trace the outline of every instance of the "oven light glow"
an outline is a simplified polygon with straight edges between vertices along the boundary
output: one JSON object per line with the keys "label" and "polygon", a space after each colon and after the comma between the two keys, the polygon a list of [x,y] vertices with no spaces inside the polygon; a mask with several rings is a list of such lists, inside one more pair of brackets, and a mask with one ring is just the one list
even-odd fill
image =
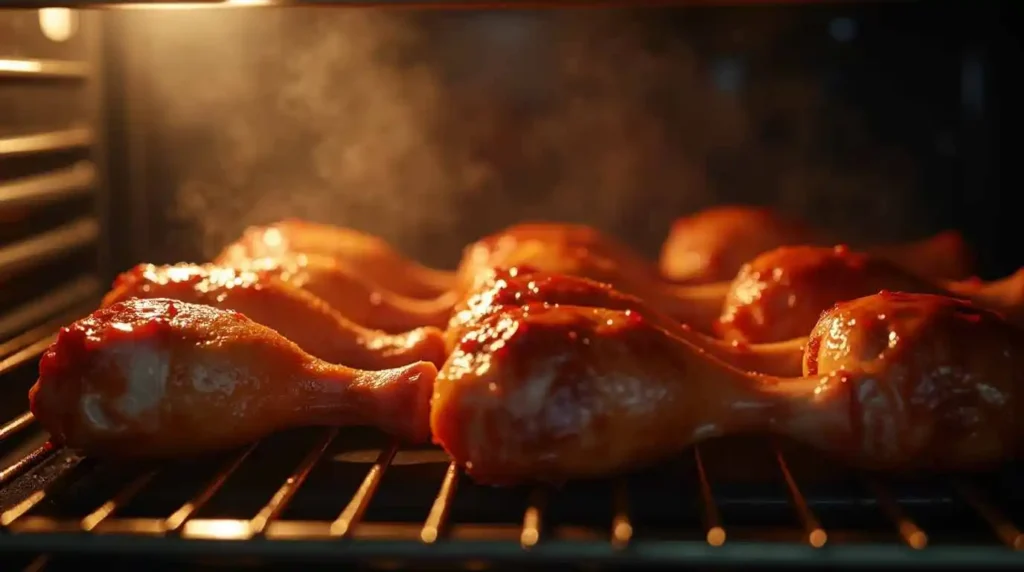
{"label": "oven light glow", "polygon": [[30,73],[42,71],[42,65],[39,61],[23,60],[14,60],[0,59],[0,71]]}
{"label": "oven light glow", "polygon": [[72,10],[68,8],[44,8],[39,10],[38,17],[41,30],[46,38],[55,42],[64,42],[71,38],[77,30],[78,22],[77,14]]}

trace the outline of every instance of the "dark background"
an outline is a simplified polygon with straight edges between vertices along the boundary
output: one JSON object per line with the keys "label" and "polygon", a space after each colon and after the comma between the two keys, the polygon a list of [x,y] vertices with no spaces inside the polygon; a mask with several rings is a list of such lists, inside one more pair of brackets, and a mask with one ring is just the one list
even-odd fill
{"label": "dark background", "polygon": [[[82,37],[57,46],[42,39],[33,12],[0,12],[0,53],[57,58],[95,57],[101,89],[99,157],[106,176],[99,204],[110,211],[111,272],[143,259],[159,262],[209,257],[247,225],[295,215],[355,227],[384,236],[406,252],[432,264],[453,267],[465,243],[516,221],[537,218],[587,222],[619,235],[653,257],[673,218],[723,201],[771,205],[862,242],[910,239],[946,228],[960,228],[976,248],[986,277],[1002,275],[1024,264],[1017,245],[1017,213],[1011,204],[1019,186],[1015,141],[1019,115],[1017,16],[1004,3],[877,2],[743,7],[466,12],[297,8],[179,11],[107,11],[89,16],[102,25],[101,51],[84,51]],[[95,89],[58,82],[7,86],[0,94],[0,127],[12,133],[57,129],[80,120]],[[15,177],[36,171],[6,164],[0,176]]]}
{"label": "dark background", "polygon": [[518,220],[538,218],[587,222],[620,235],[653,257],[673,217],[723,201],[770,205],[862,241],[906,240],[949,227],[962,229],[978,250],[985,275],[1003,275],[1024,263],[1015,245],[1016,215],[1009,203],[1018,186],[1011,144],[1017,116],[1013,78],[1021,62],[1009,12],[994,3],[896,3],[622,10],[572,10],[529,12],[415,12],[330,9],[280,9],[116,14],[108,36],[113,95],[133,101],[116,121],[143,133],[111,155],[123,167],[136,161],[130,184],[114,170],[114,183],[145,195],[154,231],[143,251],[156,261],[211,256],[246,225],[292,215],[348,225],[382,235],[407,252],[433,264],[452,266],[465,242]]}

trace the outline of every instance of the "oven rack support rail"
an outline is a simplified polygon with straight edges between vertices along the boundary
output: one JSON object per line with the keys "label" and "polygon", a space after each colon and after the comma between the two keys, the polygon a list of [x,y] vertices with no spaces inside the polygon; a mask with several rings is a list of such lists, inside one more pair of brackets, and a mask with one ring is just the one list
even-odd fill
{"label": "oven rack support rail", "polygon": [[[692,449],[705,538],[698,540],[634,538],[629,496],[623,480],[615,481],[611,500],[612,516],[604,535],[585,530],[550,531],[544,527],[545,506],[555,491],[541,486],[532,489],[521,521],[510,526],[451,523],[448,514],[460,483],[465,478],[453,463],[448,465],[426,518],[421,524],[364,522],[363,517],[400,446],[393,444],[382,449],[354,492],[338,491],[338,495],[351,495],[344,509],[331,521],[283,520],[282,514],[340,432],[340,428],[321,429],[314,443],[260,510],[247,519],[196,519],[197,512],[225,487],[230,477],[244,465],[259,444],[255,443],[224,458],[223,465],[185,503],[164,518],[120,518],[117,512],[148,486],[159,473],[160,468],[143,469],[103,503],[81,518],[62,519],[32,515],[32,510],[50,497],[59,480],[30,493],[0,513],[0,552],[28,551],[46,554],[75,553],[115,553],[125,555],[199,556],[206,555],[325,560],[404,559],[417,562],[436,561],[556,562],[585,561],[709,566],[718,564],[859,567],[876,565],[945,568],[959,567],[1020,569],[1024,564],[1024,535],[982,491],[967,482],[955,482],[955,489],[988,525],[995,544],[982,546],[929,546],[928,532],[908,517],[884,484],[867,476],[878,506],[903,542],[889,544],[833,542],[809,505],[782,453],[776,452],[778,468],[788,490],[790,505],[804,530],[800,542],[757,542],[729,541],[728,524],[722,521],[698,448]],[[0,471],[0,489],[70,453],[45,443]],[[19,367],[29,366],[54,339],[52,330],[31,341],[23,336],[18,349],[0,359],[0,377]],[[36,425],[27,411],[0,427],[0,443]],[[86,457],[79,464],[101,465]]]}

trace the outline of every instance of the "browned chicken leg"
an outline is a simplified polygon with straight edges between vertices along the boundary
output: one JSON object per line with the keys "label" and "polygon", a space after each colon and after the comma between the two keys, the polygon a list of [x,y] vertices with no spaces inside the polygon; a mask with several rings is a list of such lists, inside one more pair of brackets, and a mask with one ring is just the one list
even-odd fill
{"label": "browned chicken leg", "polygon": [[[794,245],[828,246],[840,239],[766,208],[728,205],[707,209],[679,219],[673,225],[663,245],[660,260],[661,271],[670,279],[694,284],[732,280],[743,264],[763,253],[779,247]],[[865,251],[885,259],[916,275],[937,279],[963,279],[973,272],[973,257],[960,233],[946,231],[908,244],[865,247]]]}
{"label": "browned chicken leg", "polygon": [[1024,267],[1013,274],[1005,278],[989,282],[985,282],[975,279],[944,283],[945,289],[960,297],[969,299],[981,306],[995,309],[999,311],[1010,321],[1019,325],[1024,325]]}
{"label": "browned chicken leg", "polygon": [[822,311],[838,301],[847,300],[886,290],[939,294],[970,298],[980,305],[1000,312],[1011,318],[1021,315],[1019,292],[1013,293],[1011,282],[997,282],[985,288],[924,280],[906,272],[885,260],[841,247],[792,246],[779,248],[762,254],[744,266],[736,277],[728,294],[715,330],[723,339],[751,343],[766,343],[790,339],[810,330]]}
{"label": "browned chicken leg", "polygon": [[547,223],[530,223],[513,226],[467,247],[459,268],[460,291],[467,292],[478,286],[477,282],[489,280],[491,269],[517,267],[586,278],[613,285],[617,289],[640,297],[654,308],[700,331],[710,331],[720,312],[729,283],[712,284],[686,287],[669,284],[663,280],[655,266],[613,239],[588,226]]}
{"label": "browned chicken leg", "polygon": [[266,226],[254,226],[247,229],[241,239],[225,248],[214,260],[220,264],[237,265],[256,258],[278,257],[288,254],[319,254],[333,257],[353,272],[357,272],[375,285],[403,296],[430,299],[444,294],[454,286],[454,273],[428,268],[402,255],[380,238],[351,229],[293,219],[286,219]]}
{"label": "browned chicken leg", "polygon": [[797,438],[858,466],[898,471],[977,468],[997,462],[1020,451],[1021,378],[1024,373],[1024,334],[995,315],[955,299],[924,295],[877,295],[837,305],[815,329],[806,360],[814,375],[787,379],[747,374],[725,364],[632,312],[567,306],[525,306],[494,315],[465,336],[438,375],[430,413],[434,438],[478,482],[501,485],[605,476],[661,460],[700,440],[733,432],[766,431]]}
{"label": "browned chicken leg", "polygon": [[135,300],[115,303],[63,329],[40,361],[40,376],[30,393],[32,412],[56,442],[100,456],[127,457],[166,457],[198,454],[248,443],[280,429],[308,425],[374,425],[403,439],[419,442],[428,438],[427,404],[437,368],[423,361],[397,369],[369,372],[333,365],[312,357],[272,330],[233,312],[166,299]]}
{"label": "browned chicken leg", "polygon": [[762,253],[780,246],[796,244],[815,244],[819,239],[811,228],[798,221],[766,208],[735,206],[731,205],[705,209],[689,216],[679,218],[672,225],[660,253],[660,269],[667,278],[696,284],[731,280],[742,265]]}
{"label": "browned chicken leg", "polygon": [[362,369],[386,369],[418,361],[427,361],[442,364],[446,354],[442,332],[434,327],[421,328],[394,335],[366,329],[350,322],[321,299],[270,274],[233,269],[210,264],[197,265],[185,264],[162,266],[142,264],[119,276],[103,302],[104,307],[133,298],[168,298],[240,312],[256,322],[272,328],[301,347],[305,351],[324,360]]}
{"label": "browned chicken leg", "polygon": [[239,268],[256,271],[264,275],[273,275],[309,292],[322,299],[349,320],[366,327],[392,333],[399,333],[423,326],[443,327],[450,315],[452,306],[459,296],[453,291],[430,300],[411,298],[382,289],[364,280],[331,257],[313,254],[285,254],[279,257],[256,259],[240,264]]}
{"label": "browned chicken leg", "polygon": [[456,307],[445,334],[449,351],[453,350],[464,336],[478,327],[490,317],[513,308],[536,304],[577,306],[622,310],[628,315],[635,312],[676,336],[692,343],[712,355],[742,370],[782,376],[800,376],[806,337],[776,343],[751,345],[727,342],[698,332],[651,308],[639,298],[619,292],[609,285],[584,278],[514,268],[492,271],[490,280],[480,282],[476,290]]}

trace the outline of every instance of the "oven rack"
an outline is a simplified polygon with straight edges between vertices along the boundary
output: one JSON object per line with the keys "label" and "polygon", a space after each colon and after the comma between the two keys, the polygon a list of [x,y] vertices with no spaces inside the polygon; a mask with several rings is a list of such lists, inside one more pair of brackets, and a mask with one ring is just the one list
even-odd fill
{"label": "oven rack", "polygon": [[[949,493],[922,493],[913,482],[901,489],[871,475],[857,475],[865,493],[842,496],[819,494],[805,486],[781,443],[772,452],[781,494],[737,494],[720,485],[706,466],[706,445],[692,449],[671,469],[659,469],[656,485],[639,476],[564,488],[492,489],[474,485],[438,450],[407,449],[360,429],[318,428],[288,432],[216,458],[160,465],[101,462],[50,446],[26,412],[0,427],[0,445],[22,437],[25,452],[0,470],[0,552],[56,555],[64,553],[178,557],[208,556],[327,561],[465,562],[655,564],[682,566],[862,566],[1020,568],[1024,563],[1024,535],[1012,520],[1013,498],[994,498],[992,488],[965,476],[945,479]],[[927,524],[910,515],[914,506],[927,512],[956,512],[959,505],[973,514],[951,518],[982,525],[967,537],[959,530],[933,536]],[[48,332],[0,359],[0,380],[30,368],[56,335]],[[668,493],[693,503],[667,503],[661,512],[683,509],[688,526],[650,525],[651,509],[639,507]],[[576,493],[586,517],[551,523],[555,502],[580,486]],[[732,523],[726,513],[756,512],[788,516],[795,525]],[[339,473],[335,468],[335,450],[366,441],[377,443]],[[839,523],[862,519],[863,512],[875,512],[881,526],[851,533],[845,523],[833,528],[822,524],[826,518]],[[269,486],[253,484],[241,474],[253,463],[257,472],[281,471]],[[433,476],[404,475],[385,492],[381,485],[401,467],[418,467]],[[233,518],[204,513],[210,504],[250,506],[229,510]],[[169,479],[183,487],[162,496]],[[502,506],[504,514],[498,519],[487,506]],[[340,508],[326,518],[323,511],[333,502]],[[149,515],[131,508],[140,499]],[[306,492],[312,493],[297,508],[292,506]],[[156,505],[173,508],[156,514]],[[388,512],[401,518],[379,519]],[[312,510],[319,518],[302,517]]]}

